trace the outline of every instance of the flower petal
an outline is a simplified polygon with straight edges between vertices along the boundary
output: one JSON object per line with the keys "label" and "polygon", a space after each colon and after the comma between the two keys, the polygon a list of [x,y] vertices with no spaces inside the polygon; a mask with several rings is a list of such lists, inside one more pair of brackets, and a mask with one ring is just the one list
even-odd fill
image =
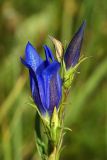
{"label": "flower petal", "polygon": [[73,38],[69,44],[67,48],[64,56],[64,59],[66,66],[67,71],[72,65],[72,67],[76,65],[79,59],[80,55],[81,48],[83,39],[84,30],[86,23],[85,21],[84,21],[77,32],[76,33]]}
{"label": "flower petal", "polygon": [[51,50],[50,49],[47,45],[42,46],[44,47],[46,58],[47,61],[50,62],[50,58],[53,62],[55,60]]}
{"label": "flower petal", "polygon": [[21,62],[29,69],[30,81],[30,85],[33,99],[34,99],[35,104],[37,104],[37,106],[41,113],[44,114],[46,113],[46,111],[42,104],[40,95],[39,90],[38,83],[36,75],[34,71],[31,67],[26,61],[21,58]]}
{"label": "flower petal", "polygon": [[36,50],[31,44],[29,41],[26,46],[25,53],[25,60],[27,63],[28,64],[32,67],[32,68],[36,73],[36,70],[38,67],[43,61],[39,55]]}
{"label": "flower petal", "polygon": [[30,82],[32,86],[31,89],[32,87],[32,95],[35,103],[40,111],[43,115],[46,113],[46,110],[43,105],[41,101],[41,98],[39,89],[37,79],[35,82],[34,77],[33,78],[30,72],[30,81],[32,82]]}
{"label": "flower petal", "polygon": [[46,107],[49,114],[51,114],[52,113],[55,106],[58,108],[61,98],[62,94],[61,96],[62,91],[61,84],[61,80],[58,72],[60,68],[60,64],[56,61],[55,61],[47,67],[43,72],[42,75],[44,80],[45,90],[45,95]]}

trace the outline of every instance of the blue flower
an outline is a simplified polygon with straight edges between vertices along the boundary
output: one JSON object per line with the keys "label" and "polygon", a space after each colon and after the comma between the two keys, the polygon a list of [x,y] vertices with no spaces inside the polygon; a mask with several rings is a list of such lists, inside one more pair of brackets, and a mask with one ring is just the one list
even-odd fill
{"label": "blue flower", "polygon": [[78,30],[75,34],[73,38],[70,42],[66,50],[64,55],[64,59],[67,71],[70,67],[74,67],[78,62],[80,55],[81,48],[83,39],[85,24],[86,26],[86,22],[84,21]]}
{"label": "blue flower", "polygon": [[50,49],[45,45],[44,48],[45,52],[46,60],[42,60],[41,58],[34,47],[28,42],[27,46],[26,44],[25,55],[25,60],[21,58],[21,62],[29,69],[30,80],[30,84],[33,100],[34,98],[34,101],[42,115],[46,115],[45,114],[47,111],[50,116],[52,114],[54,107],[58,108],[61,99],[62,93],[61,79],[59,74],[60,64],[55,60],[53,55]]}

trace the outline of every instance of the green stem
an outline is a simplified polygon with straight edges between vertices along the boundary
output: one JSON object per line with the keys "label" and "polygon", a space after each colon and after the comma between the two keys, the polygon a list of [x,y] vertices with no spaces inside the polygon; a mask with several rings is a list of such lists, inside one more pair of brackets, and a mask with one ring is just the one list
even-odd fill
{"label": "green stem", "polygon": [[[58,160],[57,156],[56,152],[57,154],[56,149],[56,147],[54,147],[52,152],[50,154],[48,160]],[[52,146],[51,145],[51,147],[52,147]],[[49,147],[49,149],[50,149],[50,148]]]}
{"label": "green stem", "polygon": [[[50,140],[48,142],[48,160],[59,160],[59,156],[60,150],[58,148],[58,144],[55,144],[54,141]],[[58,140],[59,142],[59,139]]]}

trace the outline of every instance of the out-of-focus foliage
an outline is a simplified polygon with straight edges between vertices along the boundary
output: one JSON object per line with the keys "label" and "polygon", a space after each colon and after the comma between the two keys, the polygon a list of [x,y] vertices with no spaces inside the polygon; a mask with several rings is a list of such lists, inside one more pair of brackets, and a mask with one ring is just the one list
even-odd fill
{"label": "out-of-focus foliage", "polygon": [[25,70],[20,62],[19,57],[23,54],[26,43],[29,41],[35,45],[41,55],[43,51],[42,46],[45,43],[49,44],[52,48],[52,45],[49,41],[48,34],[53,36],[63,42],[65,46],[66,46],[74,33],[84,19],[86,19],[87,23],[84,42],[82,52],[84,55],[89,57],[80,67],[81,74],[76,74],[74,82],[66,106],[66,111],[65,124],[72,129],[72,133],[68,131],[65,136],[64,145],[66,146],[63,151],[61,159],[64,160],[68,159],[79,160],[104,160],[107,158],[106,151],[106,121],[107,91],[107,18],[106,20],[107,12],[107,1],[105,0],[53,0],[54,1],[46,0],[29,0],[31,1],[23,0],[1,0],[0,3],[0,160],[39,160],[35,144],[34,130],[35,110],[28,105],[30,97],[30,92],[28,78],[28,74]]}

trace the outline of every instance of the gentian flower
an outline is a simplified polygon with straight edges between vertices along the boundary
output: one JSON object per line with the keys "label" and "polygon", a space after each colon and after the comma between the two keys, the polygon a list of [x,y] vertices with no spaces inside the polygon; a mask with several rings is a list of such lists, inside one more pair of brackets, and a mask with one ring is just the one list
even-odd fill
{"label": "gentian flower", "polygon": [[28,42],[27,46],[26,44],[25,55],[25,60],[21,58],[21,62],[29,69],[30,81],[30,85],[33,99],[38,108],[42,115],[44,115],[47,113],[51,116],[55,106],[58,109],[62,94],[61,81],[60,74],[59,76],[60,63],[55,60],[53,55],[50,49],[45,44],[44,48],[45,52],[46,60],[42,60],[42,59],[39,55],[34,47]]}
{"label": "gentian flower", "polygon": [[86,22],[84,21],[78,30],[75,34],[73,38],[70,42],[66,50],[64,55],[64,59],[67,71],[69,68],[70,70],[70,68],[75,66],[78,62],[80,55],[81,48],[83,39],[85,24],[86,26]]}

